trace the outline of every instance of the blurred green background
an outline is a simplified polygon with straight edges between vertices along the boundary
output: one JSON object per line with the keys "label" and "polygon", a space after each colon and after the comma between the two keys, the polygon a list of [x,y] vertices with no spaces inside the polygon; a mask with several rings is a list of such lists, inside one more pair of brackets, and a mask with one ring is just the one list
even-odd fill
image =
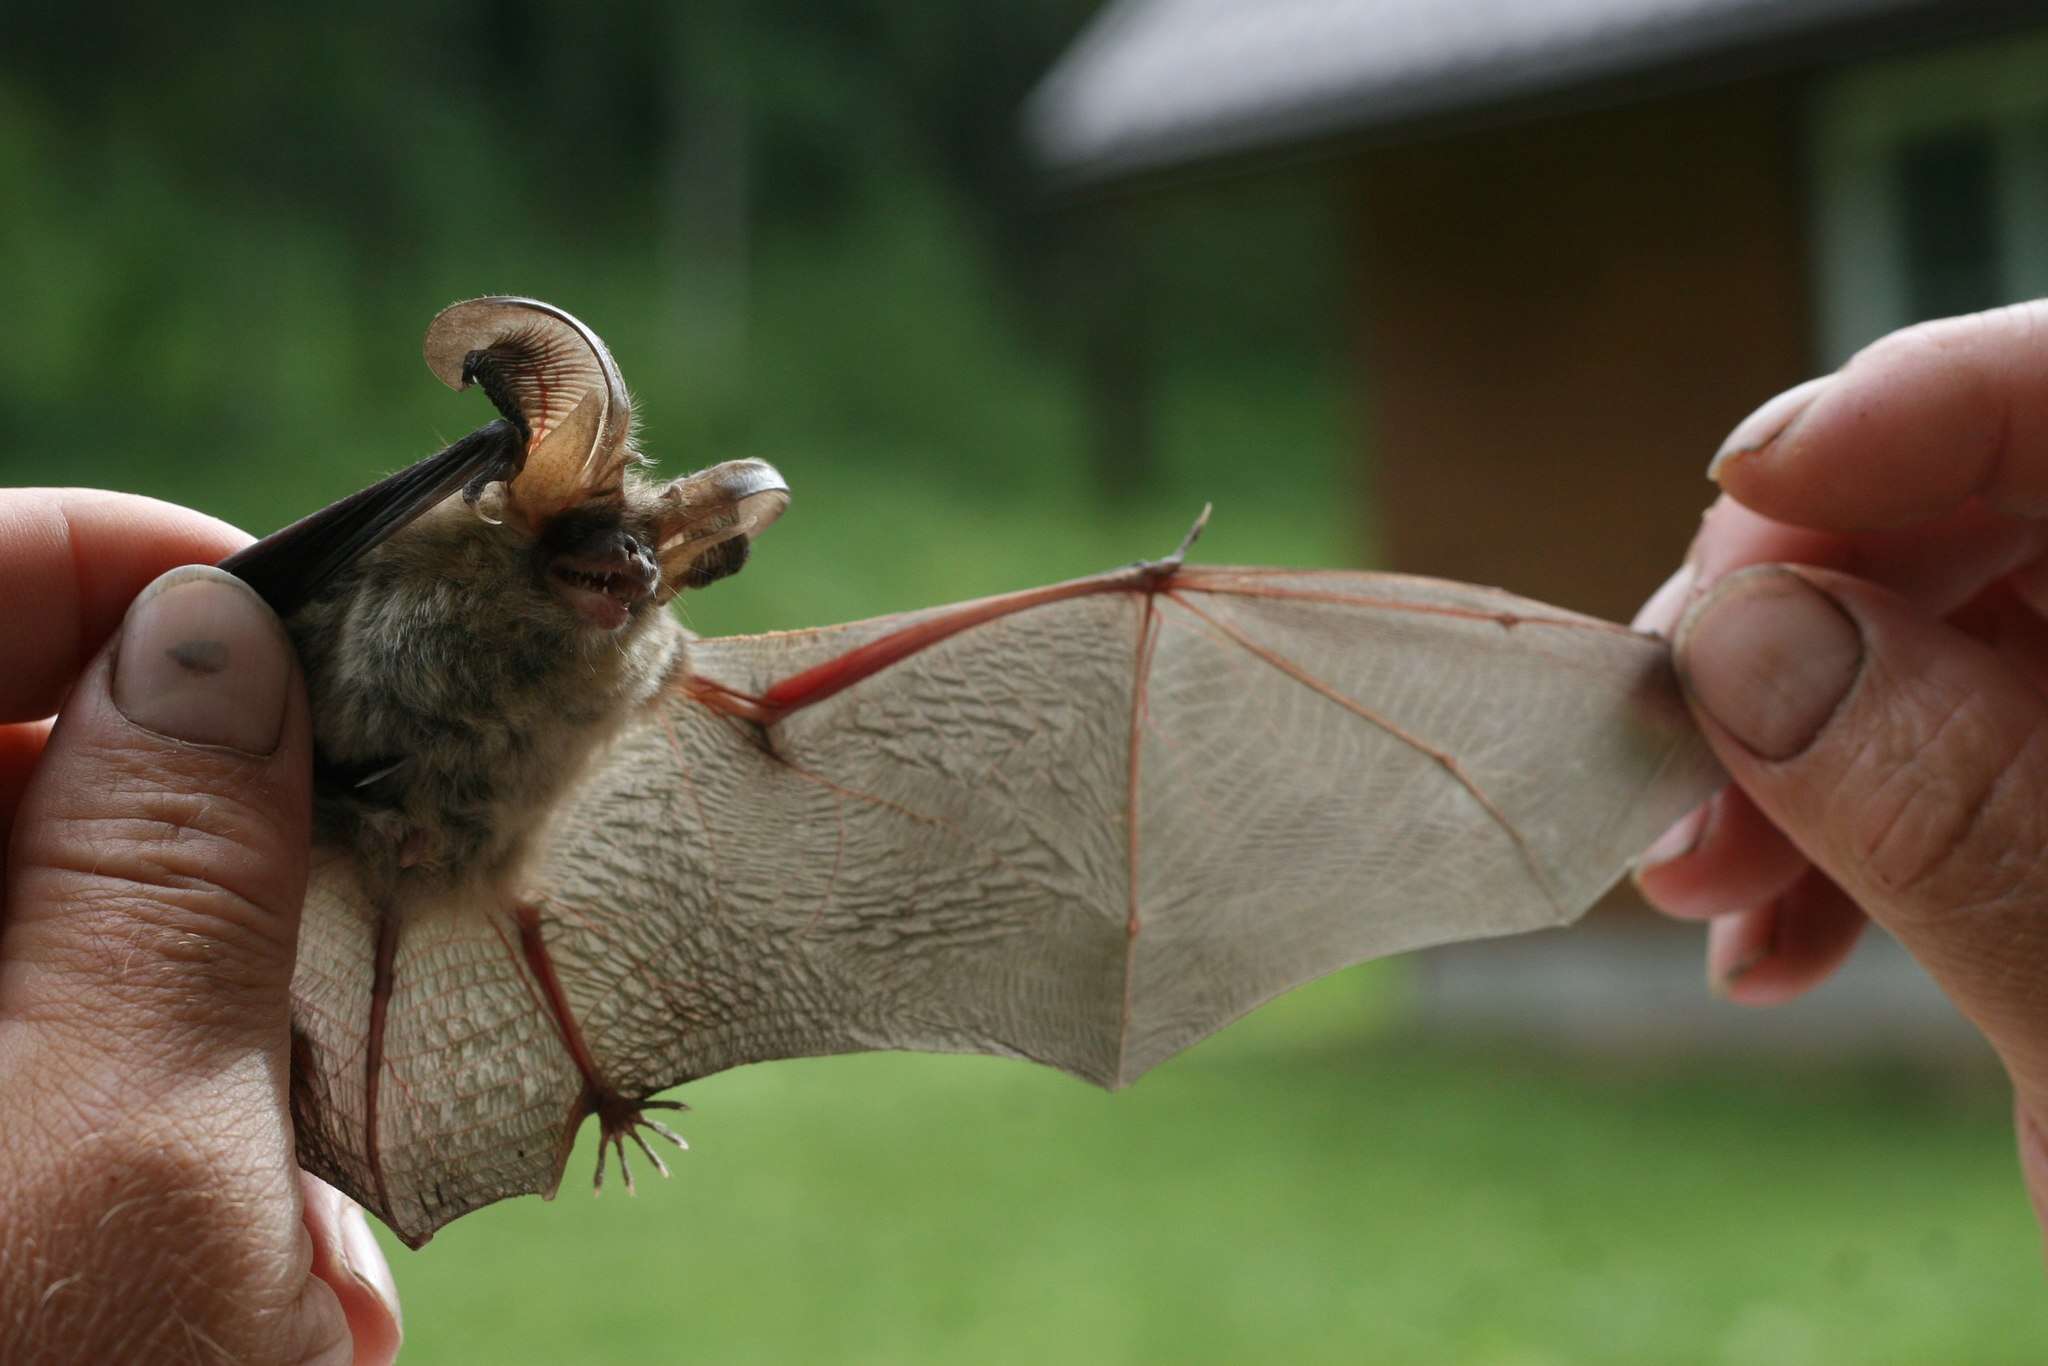
{"label": "blurred green background", "polygon": [[[637,395],[646,447],[669,471],[748,454],[781,466],[797,501],[742,576],[691,603],[692,624],[712,632],[816,623],[1070,576],[1169,549],[1205,499],[1218,508],[1201,553],[1210,560],[1370,564],[1372,520],[1347,375],[1341,207],[1313,166],[1127,198],[1068,203],[1035,183],[1015,138],[1018,103],[1093,7],[1080,1],[568,5],[370,3],[322,13],[14,10],[0,29],[0,254],[9,324],[0,347],[0,479],[140,490],[266,531],[482,423],[484,400],[441,390],[417,359],[420,330],[441,304],[479,292],[530,292],[572,309],[607,337]],[[1342,975],[1270,1009],[1115,1098],[1013,1062],[897,1056],[747,1068],[694,1085],[677,1177],[591,1201],[587,1143],[553,1205],[521,1200],[473,1215],[414,1255],[392,1245],[414,1362],[921,1361],[1983,1362],[2037,1360],[2040,1261],[1998,1092],[1918,1074],[1610,1063],[1424,1039],[1404,1018],[1398,965]]]}

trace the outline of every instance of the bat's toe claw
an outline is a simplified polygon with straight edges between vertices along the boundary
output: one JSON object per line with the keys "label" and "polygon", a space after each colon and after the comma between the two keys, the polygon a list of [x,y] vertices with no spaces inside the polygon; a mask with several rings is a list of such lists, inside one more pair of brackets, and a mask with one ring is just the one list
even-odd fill
{"label": "bat's toe claw", "polygon": [[632,1171],[627,1159],[625,1143],[630,1139],[658,1173],[666,1179],[670,1174],[668,1167],[643,1136],[642,1130],[652,1132],[686,1151],[689,1145],[678,1133],[643,1113],[649,1109],[687,1110],[681,1102],[630,1098],[616,1095],[600,1099],[593,1107],[601,1126],[599,1153],[593,1184],[593,1193],[601,1193],[609,1154],[616,1153],[623,1182],[629,1195],[636,1193]]}

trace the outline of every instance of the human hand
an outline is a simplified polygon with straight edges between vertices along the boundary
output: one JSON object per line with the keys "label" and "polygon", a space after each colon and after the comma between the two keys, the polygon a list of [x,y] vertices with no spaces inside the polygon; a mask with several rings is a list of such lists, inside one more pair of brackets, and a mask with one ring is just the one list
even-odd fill
{"label": "human hand", "polygon": [[382,1363],[395,1359],[400,1336],[395,1288],[359,1209],[296,1167],[288,1105],[288,994],[308,860],[311,748],[303,681],[278,621],[252,592],[219,571],[192,568],[150,583],[172,566],[213,562],[249,540],[224,524],[153,500],[76,491],[0,491],[0,585],[5,585],[6,668],[0,670],[0,868],[0,1258],[0,1358],[10,1363],[157,1360]]}
{"label": "human hand", "polygon": [[1839,372],[1781,394],[1737,427],[1710,471],[1722,489],[1680,571],[1640,612],[1637,625],[1670,635],[1693,709],[1734,783],[1653,846],[1637,876],[1645,897],[1670,914],[1709,919],[1708,975],[1719,991],[1742,1004],[1775,1004],[1811,988],[1843,961],[1868,915],[1896,936],[1994,1045],[2014,1083],[2021,1162],[2038,1217],[2048,1223],[2048,700],[2048,301],[1906,329],[1864,350]]}

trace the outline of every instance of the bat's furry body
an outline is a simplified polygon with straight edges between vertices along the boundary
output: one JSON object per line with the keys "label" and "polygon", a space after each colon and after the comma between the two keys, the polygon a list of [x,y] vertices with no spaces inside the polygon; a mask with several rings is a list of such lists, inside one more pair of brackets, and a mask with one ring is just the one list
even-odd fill
{"label": "bat's furry body", "polygon": [[1033,1059],[1117,1087],[1278,992],[1366,956],[1572,920],[1652,838],[1720,781],[1655,640],[1489,589],[1392,576],[1184,566],[1181,557],[1003,597],[823,630],[698,641],[664,610],[673,593],[735,571],[788,496],[772,469],[740,460],[658,487],[634,473],[625,390],[601,342],[566,313],[530,300],[482,299],[444,309],[427,336],[428,365],[451,386],[482,383],[504,420],[230,560],[285,615],[309,675],[320,769],[316,852],[294,981],[293,1105],[301,1162],[372,1208],[412,1244],[463,1212],[515,1193],[554,1190],[579,1124],[594,1113],[619,1156],[658,1090],[741,1062],[874,1048],[973,1051]]}
{"label": "bat's furry body", "polygon": [[[540,539],[484,518],[461,497],[451,497],[356,562],[287,622],[309,679],[323,773],[317,812],[321,839],[353,849],[372,897],[389,903],[403,878],[450,882],[502,874],[518,860],[537,824],[628,713],[646,702],[677,662],[684,632],[651,595],[630,604],[624,625],[601,630],[565,604],[549,582],[547,549]],[[629,475],[626,497],[583,524],[579,543],[624,535],[639,549],[654,544],[654,491]]]}

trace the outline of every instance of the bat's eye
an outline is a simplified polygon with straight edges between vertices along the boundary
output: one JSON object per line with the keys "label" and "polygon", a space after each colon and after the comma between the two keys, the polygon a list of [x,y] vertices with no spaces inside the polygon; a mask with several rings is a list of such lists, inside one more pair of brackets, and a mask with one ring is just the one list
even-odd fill
{"label": "bat's eye", "polygon": [[627,623],[634,607],[652,597],[660,576],[654,555],[636,538],[621,530],[578,539],[574,545],[547,551],[544,571],[551,591],[586,621],[605,630],[615,630]]}

